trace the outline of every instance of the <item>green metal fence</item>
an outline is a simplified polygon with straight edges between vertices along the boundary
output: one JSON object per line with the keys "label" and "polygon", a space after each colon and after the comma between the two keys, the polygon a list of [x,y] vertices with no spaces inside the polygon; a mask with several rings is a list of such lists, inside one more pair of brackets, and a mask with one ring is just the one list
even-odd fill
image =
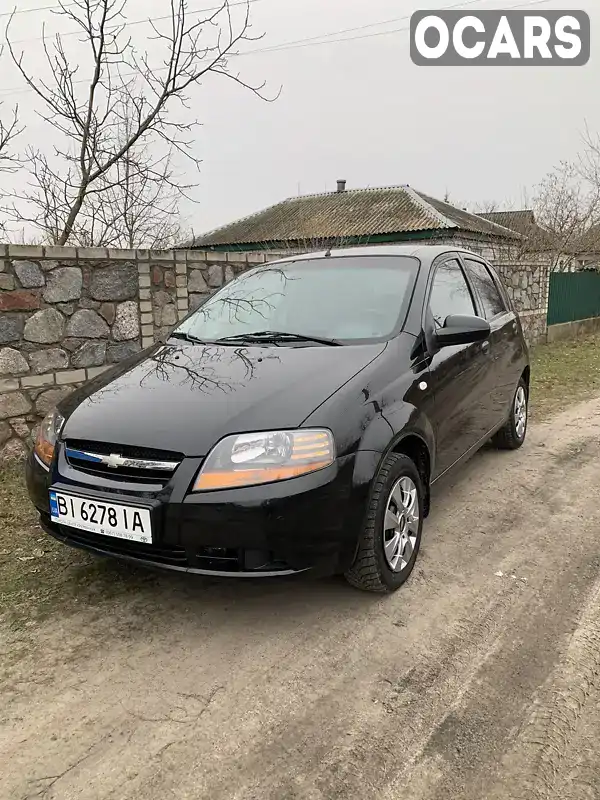
{"label": "green metal fence", "polygon": [[600,273],[591,272],[567,273],[552,273],[550,277],[548,315],[548,325],[558,324],[595,317],[600,317]]}

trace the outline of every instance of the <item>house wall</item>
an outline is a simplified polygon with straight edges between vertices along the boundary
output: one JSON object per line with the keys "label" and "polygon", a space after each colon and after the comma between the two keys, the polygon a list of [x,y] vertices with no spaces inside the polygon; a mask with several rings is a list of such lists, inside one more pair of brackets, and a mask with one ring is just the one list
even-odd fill
{"label": "house wall", "polygon": [[[191,251],[108,250],[101,248],[83,248],[0,245],[0,458],[21,456],[31,444],[41,418],[73,389],[159,340],[174,324],[218,288],[246,269],[291,254],[273,251],[234,253]],[[547,275],[542,264],[519,262],[510,254],[483,249],[476,250],[494,262],[508,285],[530,342],[537,342],[546,335]],[[476,249],[477,242],[453,240],[447,243]]]}

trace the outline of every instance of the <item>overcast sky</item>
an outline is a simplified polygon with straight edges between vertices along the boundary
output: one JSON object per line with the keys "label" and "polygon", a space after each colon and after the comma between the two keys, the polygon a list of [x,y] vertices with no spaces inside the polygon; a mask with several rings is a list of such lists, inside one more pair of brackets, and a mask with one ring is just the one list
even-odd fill
{"label": "overcast sky", "polygon": [[[189,210],[189,222],[197,234],[291,196],[334,189],[336,178],[347,178],[349,188],[406,184],[439,197],[447,191],[460,201],[510,200],[519,205],[524,190],[530,190],[559,160],[572,158],[580,147],[583,125],[600,131],[599,77],[600,37],[593,35],[600,22],[599,0],[551,0],[536,9],[587,10],[592,20],[592,58],[587,66],[546,68],[510,67],[423,68],[412,65],[409,53],[408,18],[414,10],[457,5],[454,0],[252,0],[253,33],[266,33],[262,41],[243,45],[248,51],[354,28],[351,41],[290,48],[236,59],[235,66],[247,80],[265,80],[272,95],[282,86],[281,97],[269,104],[222,78],[212,77],[192,91],[192,107],[203,126],[195,135],[194,154],[204,160],[195,195],[199,203]],[[11,38],[22,41],[26,61],[35,72],[44,70],[38,37],[45,21],[51,30],[72,31],[72,25],[46,11],[16,15]],[[22,88],[21,79],[5,56],[1,65],[0,99],[7,105],[18,101],[28,126],[27,140],[40,146],[50,138],[34,115],[34,97]],[[127,0],[128,19],[135,20],[168,14],[168,0]],[[524,4],[518,0],[503,2],[484,1],[468,4],[471,9],[503,9]],[[15,0],[18,10],[53,4],[54,0]],[[191,10],[214,5],[210,0],[190,0]],[[67,40],[75,58],[81,54],[74,36]],[[1,0],[0,13],[11,8],[11,0]],[[4,35],[5,17],[0,17],[0,42]]]}

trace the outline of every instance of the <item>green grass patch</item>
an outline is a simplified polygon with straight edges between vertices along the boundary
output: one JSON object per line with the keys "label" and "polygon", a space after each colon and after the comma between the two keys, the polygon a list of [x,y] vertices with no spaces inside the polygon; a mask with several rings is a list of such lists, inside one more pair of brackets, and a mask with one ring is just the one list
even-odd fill
{"label": "green grass patch", "polygon": [[538,346],[531,351],[531,408],[533,418],[538,420],[557,412],[569,405],[600,394],[600,333],[587,336]]}

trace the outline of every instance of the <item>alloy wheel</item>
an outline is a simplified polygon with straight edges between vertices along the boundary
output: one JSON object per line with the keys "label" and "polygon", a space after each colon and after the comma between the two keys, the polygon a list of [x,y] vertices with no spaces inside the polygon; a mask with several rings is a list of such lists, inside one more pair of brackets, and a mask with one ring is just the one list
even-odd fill
{"label": "alloy wheel", "polygon": [[418,491],[414,482],[408,477],[402,477],[394,485],[388,499],[383,526],[383,549],[387,564],[393,572],[400,572],[407,567],[415,548],[417,540],[419,527],[419,514]]}
{"label": "alloy wheel", "polygon": [[514,406],[514,421],[516,433],[520,441],[524,437],[527,424],[527,398],[525,389],[523,386],[519,386],[515,397]]}

